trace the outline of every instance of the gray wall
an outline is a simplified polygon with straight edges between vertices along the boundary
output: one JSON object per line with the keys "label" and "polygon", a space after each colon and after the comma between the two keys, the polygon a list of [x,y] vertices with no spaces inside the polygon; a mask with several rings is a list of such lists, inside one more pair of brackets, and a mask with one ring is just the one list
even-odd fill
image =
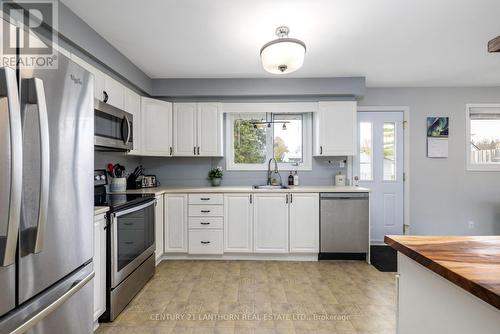
{"label": "gray wall", "polygon": [[[465,137],[465,107],[467,103],[500,103],[500,87],[492,88],[368,88],[365,97],[358,102],[361,106],[408,106],[410,111],[410,213],[412,234],[434,234],[479,235],[500,234],[500,172],[466,172],[465,167],[466,162],[465,153],[467,141]],[[449,159],[431,159],[426,157],[426,116],[450,116]],[[475,221],[475,229],[468,229],[468,221]]]}
{"label": "gray wall", "polygon": [[[215,158],[160,158],[144,157],[141,162],[146,169],[146,173],[155,174],[163,185],[205,186],[209,186],[209,181],[207,177],[208,170],[213,167],[221,166],[224,170],[224,175],[222,184],[227,186],[265,184],[267,179],[267,171],[229,171],[225,170],[225,159]],[[335,174],[340,171],[345,175],[346,169],[338,168],[335,162],[344,158],[331,159],[334,163],[330,164],[326,158],[313,158],[313,171],[298,171],[301,186],[302,185],[332,185]],[[280,171],[284,183],[287,182],[289,170]]]}

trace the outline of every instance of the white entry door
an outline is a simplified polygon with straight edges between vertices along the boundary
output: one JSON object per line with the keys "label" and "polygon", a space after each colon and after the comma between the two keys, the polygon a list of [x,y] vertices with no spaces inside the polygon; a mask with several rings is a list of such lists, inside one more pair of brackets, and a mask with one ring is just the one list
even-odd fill
{"label": "white entry door", "polygon": [[359,186],[371,188],[371,244],[382,244],[385,235],[398,235],[403,234],[404,224],[404,182],[403,178],[404,166],[404,135],[403,124],[404,116],[403,112],[382,112],[373,111],[368,112],[358,112],[358,153],[353,160],[353,177],[359,177]]}

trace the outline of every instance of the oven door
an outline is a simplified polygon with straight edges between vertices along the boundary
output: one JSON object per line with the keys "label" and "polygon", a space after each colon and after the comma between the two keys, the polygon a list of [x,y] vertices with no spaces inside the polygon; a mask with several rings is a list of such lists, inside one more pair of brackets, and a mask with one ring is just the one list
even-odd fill
{"label": "oven door", "polygon": [[112,213],[111,218],[111,288],[115,288],[143,262],[155,252],[155,206],[156,200],[152,199],[150,202],[144,203],[134,207]]}
{"label": "oven door", "polygon": [[108,148],[115,150],[133,150],[133,115],[115,107],[98,100],[95,100],[94,109],[94,146]]}

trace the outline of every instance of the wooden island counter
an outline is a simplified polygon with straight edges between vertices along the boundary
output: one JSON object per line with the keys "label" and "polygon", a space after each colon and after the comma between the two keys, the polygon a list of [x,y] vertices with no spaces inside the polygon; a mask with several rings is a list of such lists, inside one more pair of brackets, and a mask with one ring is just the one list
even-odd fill
{"label": "wooden island counter", "polygon": [[500,236],[479,236],[475,237],[459,236],[385,236],[385,243],[398,251],[398,307],[397,322],[398,334],[444,333],[463,334],[467,333],[488,334],[500,334]]}

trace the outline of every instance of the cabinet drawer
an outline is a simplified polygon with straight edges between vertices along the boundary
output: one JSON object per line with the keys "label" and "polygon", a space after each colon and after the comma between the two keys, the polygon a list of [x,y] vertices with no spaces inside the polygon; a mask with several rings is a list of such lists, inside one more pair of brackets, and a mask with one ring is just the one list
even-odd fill
{"label": "cabinet drawer", "polygon": [[223,205],[189,205],[189,216],[192,217],[203,217],[207,216],[216,217],[222,217],[223,215]]}
{"label": "cabinet drawer", "polygon": [[223,254],[223,230],[189,230],[189,254]]}
{"label": "cabinet drawer", "polygon": [[222,229],[223,227],[223,217],[190,217],[189,220],[189,228],[200,229]]}
{"label": "cabinet drawer", "polygon": [[213,204],[222,205],[223,203],[223,194],[215,194],[211,193],[213,194],[190,194],[189,197],[189,204],[205,204],[203,205],[209,204]]}

